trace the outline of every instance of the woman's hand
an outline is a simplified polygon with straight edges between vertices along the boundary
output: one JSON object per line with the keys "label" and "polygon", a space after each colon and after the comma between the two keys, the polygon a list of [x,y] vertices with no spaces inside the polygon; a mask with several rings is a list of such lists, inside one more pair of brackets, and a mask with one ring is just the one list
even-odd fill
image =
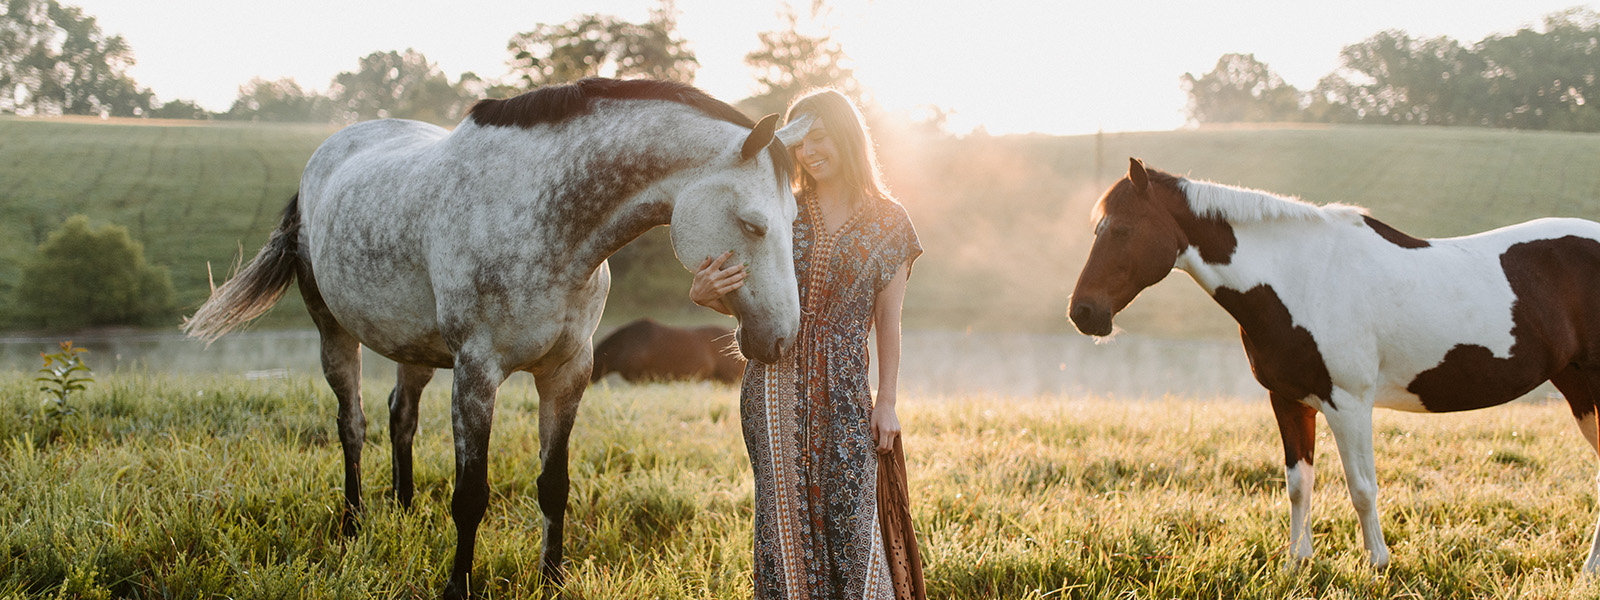
{"label": "woman's hand", "polygon": [[881,393],[871,413],[871,432],[876,442],[876,451],[881,454],[888,454],[893,450],[894,442],[901,432],[901,427],[896,414],[893,396],[885,399]]}
{"label": "woman's hand", "polygon": [[746,275],[745,264],[736,264],[724,269],[722,265],[733,255],[730,250],[715,258],[707,257],[695,272],[690,292],[690,299],[698,305],[704,306],[725,314],[732,315],[731,311],[722,300],[725,295],[741,287]]}

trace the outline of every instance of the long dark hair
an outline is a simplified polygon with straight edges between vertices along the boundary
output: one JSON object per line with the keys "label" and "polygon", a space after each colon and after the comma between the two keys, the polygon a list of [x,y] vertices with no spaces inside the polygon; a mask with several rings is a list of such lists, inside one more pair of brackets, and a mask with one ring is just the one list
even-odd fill
{"label": "long dark hair", "polygon": [[[832,88],[825,88],[805,94],[793,102],[787,111],[786,122],[791,122],[804,113],[813,113],[824,126],[842,155],[843,173],[852,189],[858,190],[864,199],[894,199],[883,181],[876,156],[875,148],[862,115],[855,105],[847,96]],[[804,169],[797,166],[793,172],[793,185],[797,196],[816,190],[817,183]]]}

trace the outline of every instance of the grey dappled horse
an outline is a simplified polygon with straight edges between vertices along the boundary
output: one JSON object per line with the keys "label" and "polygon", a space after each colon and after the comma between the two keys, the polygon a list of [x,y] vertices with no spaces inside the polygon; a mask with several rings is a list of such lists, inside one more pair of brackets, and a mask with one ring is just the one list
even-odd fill
{"label": "grey dappled horse", "polygon": [[323,371],[340,405],[338,420],[345,472],[344,532],[353,535],[361,509],[360,460],[366,425],[359,394],[361,344],[401,364],[390,398],[394,481],[398,502],[409,507],[413,493],[411,447],[420,393],[438,367],[454,369],[451,404],[457,473],[451,511],[459,537],[445,597],[466,597],[476,533],[488,503],[487,452],[497,388],[514,371],[532,372],[540,398],[538,500],[545,519],[542,566],[549,580],[561,581],[562,531],[568,492],[568,438],[593,365],[592,341],[610,283],[606,257],[652,227],[670,223],[673,247],[686,268],[730,249],[749,266],[749,278],[727,301],[739,319],[738,346],[750,359],[772,363],[794,343],[800,314],[791,248],[796,205],[788,183],[789,155],[774,137],[775,114],[757,123],[695,88],[666,81],[589,79],[505,99],[480,101],[454,131],[415,121],[383,120],[359,123],[335,133],[315,151],[302,175],[300,188],[265,247],[184,324],[189,335],[212,340],[269,309],[295,279],[321,337]]}

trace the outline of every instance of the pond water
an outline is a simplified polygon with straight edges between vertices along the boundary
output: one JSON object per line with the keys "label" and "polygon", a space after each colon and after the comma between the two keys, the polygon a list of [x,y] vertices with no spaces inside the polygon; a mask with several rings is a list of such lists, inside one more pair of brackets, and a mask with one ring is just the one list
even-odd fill
{"label": "pond water", "polygon": [[[905,331],[901,381],[903,392],[933,395],[990,394],[1004,396],[1062,395],[1094,395],[1137,398],[1175,395],[1202,398],[1225,397],[1264,397],[1265,393],[1251,376],[1247,361],[1238,342],[1140,338],[1124,334],[1102,344],[1080,335],[933,331]],[[74,344],[91,350],[84,359],[96,372],[141,371],[232,374],[250,378],[320,375],[317,333],[307,330],[246,332],[228,335],[210,346],[173,334],[142,334],[73,338]],[[39,352],[53,352],[62,338],[0,337],[0,370],[31,371],[40,367]],[[368,350],[362,363],[366,377],[384,379],[393,377],[393,363]]]}

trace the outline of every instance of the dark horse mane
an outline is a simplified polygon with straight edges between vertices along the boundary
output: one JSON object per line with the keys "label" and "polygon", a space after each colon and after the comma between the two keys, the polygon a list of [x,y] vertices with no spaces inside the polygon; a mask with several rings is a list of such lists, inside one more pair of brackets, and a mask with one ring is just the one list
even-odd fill
{"label": "dark horse mane", "polygon": [[603,98],[625,100],[662,100],[676,102],[692,107],[709,116],[750,128],[755,127],[755,122],[732,106],[715,98],[692,86],[672,81],[644,79],[623,80],[602,78],[586,78],[573,83],[542,87],[511,98],[481,100],[470,109],[468,115],[475,123],[485,126],[513,126],[527,128],[542,124],[553,124],[587,113],[594,99]]}
{"label": "dark horse mane", "polygon": [[[643,79],[624,80],[603,78],[585,78],[576,82],[539,88],[511,98],[479,100],[468,112],[468,118],[480,126],[490,126],[530,128],[542,124],[555,124],[589,112],[593,99],[642,100],[660,100],[676,102],[696,109],[708,116],[749,128],[755,128],[756,122],[732,106],[692,86],[674,81]],[[769,144],[769,152],[781,180],[786,180],[793,168],[789,153],[780,143]]]}

